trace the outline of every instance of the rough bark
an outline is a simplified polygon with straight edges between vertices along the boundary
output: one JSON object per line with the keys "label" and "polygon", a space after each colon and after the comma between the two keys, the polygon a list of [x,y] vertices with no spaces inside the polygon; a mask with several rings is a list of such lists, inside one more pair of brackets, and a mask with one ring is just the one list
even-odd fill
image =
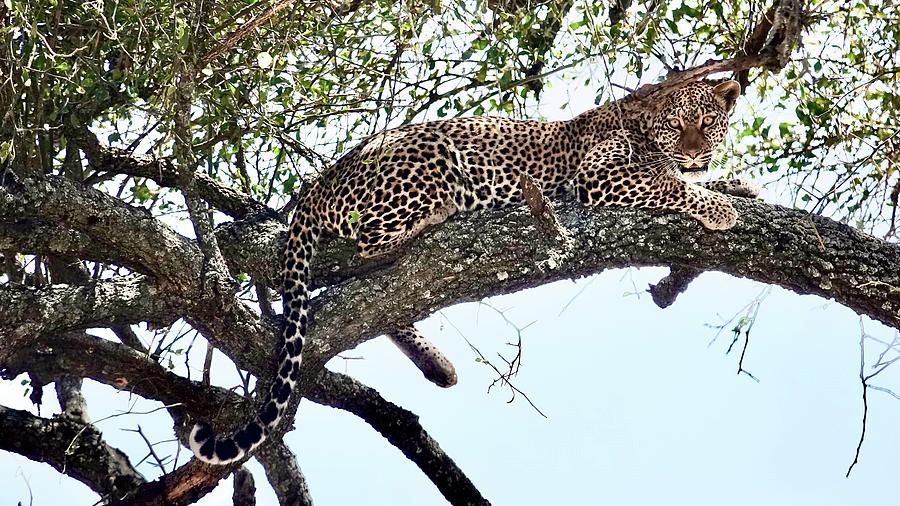
{"label": "rough bark", "polygon": [[27,412],[0,406],[0,449],[20,454],[32,460],[45,463],[83,483],[103,496],[112,499],[123,496],[145,482],[144,478],[132,467],[127,456],[120,451],[105,444],[100,433],[90,425],[85,425],[66,417],[47,419],[35,416]]}
{"label": "rough bark", "polygon": [[306,480],[301,471],[295,455],[281,440],[272,444],[267,445],[260,449],[256,457],[262,465],[267,477],[275,492],[281,506],[311,506],[313,502]]}
{"label": "rough bark", "polygon": [[[413,415],[385,402],[378,394],[348,379],[321,372],[326,360],[398,325],[411,323],[445,306],[625,266],[680,265],[688,272],[716,270],[829,298],[900,329],[900,248],[824,218],[744,199],[732,199],[741,216],[736,228],[712,234],[685,217],[630,209],[586,209],[569,199],[552,203],[565,234],[553,233],[525,208],[463,215],[426,233],[403,251],[377,261],[361,261],[346,241],[326,241],[313,269],[317,284],[331,286],[313,301],[314,320],[300,381],[299,392],[359,414],[414,460],[455,504],[482,504],[484,500],[418,425]],[[0,364],[7,374],[26,370],[47,377],[88,377],[178,406],[170,409],[174,418],[209,417],[220,427],[245,419],[248,403],[234,394],[171,375],[139,350],[83,334],[86,327],[117,327],[142,320],[161,325],[182,317],[241,367],[266,379],[279,323],[259,314],[236,298],[228,273],[247,272],[257,284],[275,288],[285,227],[275,214],[243,195],[197,173],[174,169],[168,160],[145,159],[101,146],[86,127],[69,134],[86,154],[93,168],[102,173],[148,177],[163,185],[185,190],[200,243],[179,235],[156,218],[109,195],[68,180],[35,175],[17,180],[5,174],[0,183],[0,247],[9,271],[15,271],[13,252],[96,261],[126,267],[132,275],[90,282],[29,288],[13,283],[0,288]],[[735,59],[714,61],[670,76],[664,83],[642,87],[635,95],[644,96],[720,71],[742,71],[754,67],[781,68],[799,38],[802,2],[782,0],[774,7],[765,25],[752,35],[760,48]],[[114,498],[118,504],[187,504],[202,496],[238,466],[215,468],[192,462],[157,481],[140,485],[132,496]],[[207,204],[236,219],[210,234],[204,221]],[[284,422],[259,458],[280,458],[280,435],[291,426]],[[255,26],[250,22],[246,31],[236,31],[202,61],[210,62]],[[307,491],[299,489],[279,495],[282,502],[308,496]],[[299,401],[297,396],[284,416],[292,419]],[[126,332],[122,341],[140,347]]]}
{"label": "rough bark", "polygon": [[[205,418],[215,416],[221,412],[239,409],[246,400],[225,389],[188,380],[169,371],[145,353],[140,353],[124,345],[82,333],[70,333],[43,340],[36,349],[20,354],[6,369],[6,375],[14,376],[27,371],[40,377],[71,377],[88,378],[170,406],[170,411],[178,421],[187,413]],[[414,414],[386,400],[377,392],[342,374],[324,371],[315,379],[309,399],[314,402],[349,411],[367,422],[418,465],[453,504],[486,504],[469,500],[480,497],[465,475],[418,423]],[[261,463],[282,505],[312,504],[310,493],[295,457],[282,441],[275,441],[260,448],[256,456]]]}
{"label": "rough bark", "polygon": [[83,285],[52,285],[38,288],[23,286],[8,286],[0,289],[0,364],[16,352],[25,348],[43,336],[80,329],[146,321],[161,325],[172,324],[179,312],[177,298],[161,295],[155,285],[151,283],[143,275],[134,275],[115,279],[94,281]]}
{"label": "rough bark", "polygon": [[249,470],[245,467],[241,467],[233,473],[233,496],[232,501],[235,506],[256,506],[256,501],[255,497],[256,489],[253,477]]}

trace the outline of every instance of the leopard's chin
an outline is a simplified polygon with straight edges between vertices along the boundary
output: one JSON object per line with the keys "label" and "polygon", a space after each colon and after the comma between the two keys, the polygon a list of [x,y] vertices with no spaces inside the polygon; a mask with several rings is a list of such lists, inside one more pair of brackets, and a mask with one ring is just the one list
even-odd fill
{"label": "leopard's chin", "polygon": [[679,167],[681,178],[688,182],[696,182],[704,180],[706,178],[708,171],[708,166],[704,165],[700,166],[685,167],[683,166]]}

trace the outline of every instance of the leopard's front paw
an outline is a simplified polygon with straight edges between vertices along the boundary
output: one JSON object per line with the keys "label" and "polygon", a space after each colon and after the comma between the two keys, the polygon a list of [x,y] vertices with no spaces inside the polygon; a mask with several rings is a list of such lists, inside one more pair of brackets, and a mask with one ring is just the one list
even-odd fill
{"label": "leopard's front paw", "polygon": [[730,202],[723,198],[722,200],[717,199],[704,208],[701,212],[693,216],[700,221],[704,227],[710,230],[726,230],[731,228],[736,224],[737,218],[737,212]]}

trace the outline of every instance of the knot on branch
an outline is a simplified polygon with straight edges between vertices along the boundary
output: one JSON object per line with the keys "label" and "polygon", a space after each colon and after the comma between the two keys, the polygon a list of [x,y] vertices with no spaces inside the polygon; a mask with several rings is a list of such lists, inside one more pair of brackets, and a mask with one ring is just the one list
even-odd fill
{"label": "knot on branch", "polygon": [[538,228],[560,245],[560,250],[556,255],[554,251],[549,251],[551,257],[542,263],[551,270],[555,269],[574,247],[574,240],[570,232],[561,224],[550,200],[544,195],[540,186],[534,178],[523,172],[520,176],[520,186],[522,190],[524,199],[531,213],[538,221]]}
{"label": "knot on branch", "polygon": [[570,235],[566,229],[562,226],[549,199],[543,193],[541,188],[535,179],[531,176],[523,172],[520,176],[520,186],[522,190],[524,199],[532,215],[538,219],[539,225],[543,231],[554,237],[561,242],[565,242],[566,238]]}

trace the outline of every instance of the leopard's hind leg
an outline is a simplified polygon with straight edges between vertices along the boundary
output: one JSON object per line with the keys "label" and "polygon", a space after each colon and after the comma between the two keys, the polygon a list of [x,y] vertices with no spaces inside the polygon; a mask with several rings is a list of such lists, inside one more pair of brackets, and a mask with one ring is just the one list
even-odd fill
{"label": "leopard's hind leg", "polygon": [[387,337],[412,361],[428,380],[441,387],[449,387],[457,384],[457,376],[454,366],[446,356],[432,343],[412,326],[405,326],[388,333]]}

